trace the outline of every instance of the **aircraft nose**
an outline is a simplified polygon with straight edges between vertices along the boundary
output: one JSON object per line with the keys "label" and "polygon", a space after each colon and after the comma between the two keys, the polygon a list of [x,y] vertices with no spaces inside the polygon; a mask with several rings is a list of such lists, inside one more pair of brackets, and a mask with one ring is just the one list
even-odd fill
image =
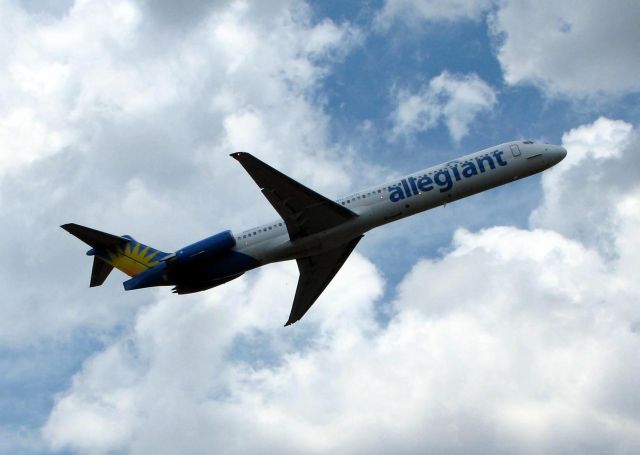
{"label": "aircraft nose", "polygon": [[559,155],[559,161],[562,161],[567,155],[567,150],[563,147],[558,145],[556,153]]}
{"label": "aircraft nose", "polygon": [[547,148],[546,151],[549,155],[553,164],[557,164],[565,158],[567,154],[567,150],[564,147],[556,145],[552,145]]}

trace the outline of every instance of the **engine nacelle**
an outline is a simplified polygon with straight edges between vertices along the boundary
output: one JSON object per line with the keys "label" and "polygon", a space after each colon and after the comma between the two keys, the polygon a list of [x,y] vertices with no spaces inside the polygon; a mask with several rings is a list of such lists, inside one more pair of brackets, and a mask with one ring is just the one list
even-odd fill
{"label": "engine nacelle", "polygon": [[186,265],[191,263],[195,264],[212,259],[225,253],[232,249],[236,243],[235,237],[232,235],[231,231],[227,230],[182,248],[176,252],[174,256],[167,261],[169,265],[174,264]]}

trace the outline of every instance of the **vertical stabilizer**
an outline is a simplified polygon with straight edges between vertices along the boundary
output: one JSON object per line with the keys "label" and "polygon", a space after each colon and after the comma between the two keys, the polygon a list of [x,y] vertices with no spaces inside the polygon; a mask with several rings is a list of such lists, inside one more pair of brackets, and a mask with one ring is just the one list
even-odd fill
{"label": "vertical stabilizer", "polygon": [[94,256],[93,266],[91,276],[90,283],[90,287],[94,287],[102,285],[114,267],[96,256]]}

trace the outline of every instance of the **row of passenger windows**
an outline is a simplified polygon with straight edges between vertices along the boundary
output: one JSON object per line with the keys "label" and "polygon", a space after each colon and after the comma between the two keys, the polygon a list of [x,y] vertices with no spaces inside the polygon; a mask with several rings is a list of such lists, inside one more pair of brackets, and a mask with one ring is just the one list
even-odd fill
{"label": "row of passenger windows", "polygon": [[377,189],[379,190],[370,191],[370,192],[355,196],[351,198],[341,202],[342,205],[345,205],[355,201],[359,199],[364,199],[368,196],[372,196],[376,194],[381,194],[383,191],[383,189]]}
{"label": "row of passenger windows", "polygon": [[249,237],[256,236],[257,234],[265,232],[270,231],[278,227],[282,227],[283,223],[281,222],[267,227],[258,229],[252,232],[247,233],[237,237],[237,240],[245,239]]}

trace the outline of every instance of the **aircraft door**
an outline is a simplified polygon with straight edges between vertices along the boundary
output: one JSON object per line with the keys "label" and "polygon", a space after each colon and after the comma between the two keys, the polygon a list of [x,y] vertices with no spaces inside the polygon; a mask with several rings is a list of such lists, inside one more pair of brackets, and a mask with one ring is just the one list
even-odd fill
{"label": "aircraft door", "polygon": [[516,144],[511,144],[510,147],[511,152],[514,157],[517,157],[521,155],[521,152],[518,145]]}

